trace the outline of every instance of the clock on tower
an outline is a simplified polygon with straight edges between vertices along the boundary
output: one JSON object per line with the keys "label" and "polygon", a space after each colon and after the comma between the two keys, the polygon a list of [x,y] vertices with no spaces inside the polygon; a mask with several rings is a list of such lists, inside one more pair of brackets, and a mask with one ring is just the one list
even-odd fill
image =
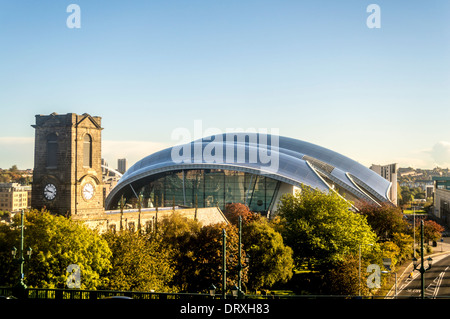
{"label": "clock on tower", "polygon": [[104,212],[104,201],[101,165],[101,117],[92,116],[88,114],[78,115],[73,113],[61,114],[53,113],[49,115],[36,115],[35,132],[35,160],[33,176],[32,199],[32,207],[39,209],[45,207],[54,213],[73,216],[82,219],[94,218]]}

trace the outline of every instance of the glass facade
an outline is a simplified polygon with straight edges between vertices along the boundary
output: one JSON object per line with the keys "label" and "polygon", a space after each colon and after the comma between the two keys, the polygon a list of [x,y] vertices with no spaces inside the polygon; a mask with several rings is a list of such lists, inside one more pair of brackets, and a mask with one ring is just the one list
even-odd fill
{"label": "glass facade", "polygon": [[193,169],[191,170],[184,170],[172,171],[152,176],[151,178],[141,180],[138,184],[130,186],[131,191],[123,192],[125,202],[134,208],[137,207],[137,196],[142,196],[143,208],[156,206],[163,207],[175,205],[189,207],[195,207],[197,201],[198,207],[208,207],[219,206],[223,211],[228,203],[242,203],[247,204],[251,211],[264,213],[269,210],[279,187],[280,182],[265,176],[236,171],[215,169]]}

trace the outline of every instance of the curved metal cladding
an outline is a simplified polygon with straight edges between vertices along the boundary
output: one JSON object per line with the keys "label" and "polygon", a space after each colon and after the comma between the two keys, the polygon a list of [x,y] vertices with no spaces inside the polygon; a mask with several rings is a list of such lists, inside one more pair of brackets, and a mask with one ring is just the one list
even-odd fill
{"label": "curved metal cladding", "polygon": [[370,169],[347,157],[323,147],[303,141],[281,136],[259,133],[224,133],[196,140],[186,144],[178,145],[162,150],[146,157],[136,163],[125,173],[106,199],[106,209],[110,209],[112,203],[116,203],[125,189],[142,180],[164,172],[194,169],[219,169],[239,171],[267,176],[276,180],[296,186],[307,185],[325,192],[333,189],[343,191],[356,199],[362,199],[377,202],[390,201],[387,195],[391,183]]}

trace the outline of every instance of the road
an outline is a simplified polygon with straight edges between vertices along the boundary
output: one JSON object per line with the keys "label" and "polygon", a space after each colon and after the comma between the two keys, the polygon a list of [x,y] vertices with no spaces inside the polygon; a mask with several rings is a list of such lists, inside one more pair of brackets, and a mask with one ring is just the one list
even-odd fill
{"label": "road", "polygon": [[[433,264],[430,270],[425,273],[425,298],[433,299],[440,298],[450,298],[450,255],[446,254],[433,257]],[[398,298],[420,298],[421,294],[421,274],[417,269],[413,274],[412,278],[406,278],[405,280],[398,283]],[[427,267],[427,263],[425,260],[425,267]]]}

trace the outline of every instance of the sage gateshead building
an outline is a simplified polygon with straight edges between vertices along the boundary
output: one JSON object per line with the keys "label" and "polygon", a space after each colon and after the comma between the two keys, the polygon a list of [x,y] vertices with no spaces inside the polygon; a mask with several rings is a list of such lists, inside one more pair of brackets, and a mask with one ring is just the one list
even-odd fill
{"label": "sage gateshead building", "polygon": [[378,204],[391,201],[388,196],[391,183],[370,169],[351,159],[326,148],[303,141],[277,135],[244,132],[246,133],[223,133],[168,148],[147,156],[128,169],[108,195],[105,202],[105,210],[117,210],[122,200],[129,207],[137,208],[139,198],[142,208],[167,206],[204,207],[218,206],[223,211],[228,203],[242,203],[248,206],[250,210],[264,214],[276,212],[280,197],[286,193],[293,193],[303,185],[325,192],[333,191],[352,203],[353,207],[357,208],[359,202],[368,202]]}

